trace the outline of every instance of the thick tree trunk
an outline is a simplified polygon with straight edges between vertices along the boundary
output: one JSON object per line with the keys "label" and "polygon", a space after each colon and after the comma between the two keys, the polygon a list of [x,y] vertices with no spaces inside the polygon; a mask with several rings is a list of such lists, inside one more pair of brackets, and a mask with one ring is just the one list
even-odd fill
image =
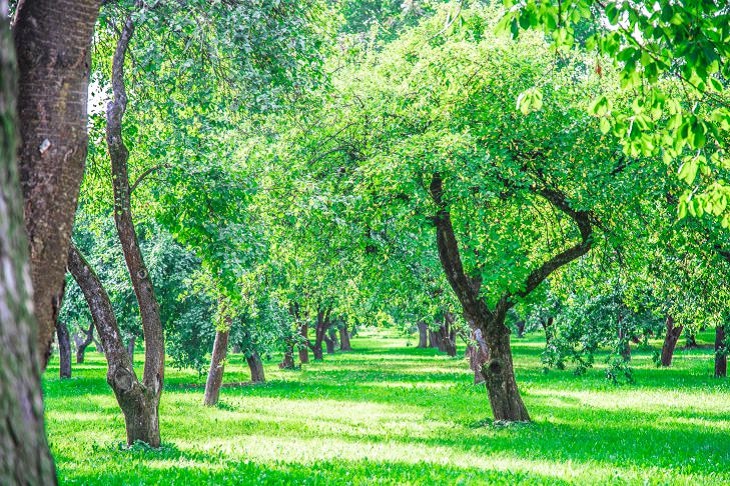
{"label": "thick tree trunk", "polygon": [[437,331],[434,331],[429,328],[428,333],[428,347],[431,348],[436,348],[440,349],[441,345],[439,341],[439,335]]}
{"label": "thick tree trunk", "polygon": [[417,325],[419,335],[419,339],[418,348],[425,348],[429,347],[428,330],[429,332],[428,326],[425,322],[419,321]]}
{"label": "thick tree trunk", "polygon": [[94,326],[93,321],[89,328],[89,330],[84,332],[84,337],[82,338],[75,336],[74,339],[76,346],[76,363],[81,365],[84,361],[85,353],[86,349],[93,341],[93,336]]}
{"label": "thick tree trunk", "polygon": [[71,378],[71,352],[70,337],[68,328],[65,322],[58,321],[56,326],[59,349],[60,368],[59,373],[61,379]]}
{"label": "thick tree trunk", "polygon": [[727,347],[725,339],[726,339],[726,330],[725,326],[716,326],[715,347],[715,358],[714,377],[727,377]]}
{"label": "thick tree trunk", "polygon": [[55,469],[45,435],[39,363],[38,324],[33,314],[31,281],[29,267],[28,242],[23,225],[23,198],[19,183],[16,156],[17,147],[16,114],[16,62],[7,18],[8,10],[7,0],[0,0],[0,269],[0,356],[0,449],[0,484],[56,485]]}
{"label": "thick tree trunk", "polygon": [[683,327],[682,325],[676,326],[674,324],[674,320],[672,316],[667,316],[666,321],[666,333],[661,354],[661,366],[666,367],[671,366],[674,351],[677,343],[682,333]]}
{"label": "thick tree trunk", "polygon": [[18,3],[13,33],[18,51],[19,85],[18,109],[22,142],[19,151],[20,180],[25,203],[25,224],[30,243],[30,259],[34,306],[39,325],[38,337],[42,369],[46,365],[61,301],[67,254],[87,152],[87,97],[90,68],[90,49],[93,31],[100,7],[100,0],[27,0]]}
{"label": "thick tree trunk", "polygon": [[[128,446],[139,440],[153,447],[160,447],[159,418],[158,410],[162,381],[153,380],[149,383],[139,381],[135,373],[127,350],[122,341],[121,336],[109,297],[96,274],[76,248],[72,244],[69,250],[68,269],[84,294],[99,336],[103,343],[105,357],[108,363],[107,380],[113,391],[124,414]],[[145,373],[149,364],[145,362]]]}
{"label": "thick tree trunk", "polygon": [[309,344],[308,333],[308,325],[303,323],[300,327],[300,335],[302,338],[302,344],[300,344],[298,350],[300,362],[301,364],[305,364],[309,363],[308,342]]}
{"label": "thick tree trunk", "polygon": [[350,341],[350,337],[347,323],[343,323],[339,330],[340,338],[340,349],[343,351],[351,351],[352,349]]}
{"label": "thick tree trunk", "polygon": [[127,346],[127,352],[129,356],[130,362],[134,363],[134,355],[136,343],[136,338],[135,336],[131,336],[128,341]]}
{"label": "thick tree trunk", "polygon": [[131,14],[125,21],[118,40],[112,63],[112,84],[113,100],[107,105],[107,117],[106,138],[111,161],[114,198],[114,218],[123,253],[140,311],[145,344],[145,363],[143,375],[143,384],[149,389],[161,392],[164,380],[164,338],[159,309],[150,275],[145,263],[139,246],[131,212],[130,189],[127,165],[129,154],[122,137],[122,121],[127,105],[127,96],[124,81],[124,64],[126,53],[135,27]]}
{"label": "thick tree trunk", "polygon": [[252,383],[265,383],[265,377],[263,364],[259,355],[255,351],[251,355],[246,357],[246,360],[250,370],[251,378]]}
{"label": "thick tree trunk", "polygon": [[223,378],[225,361],[228,346],[229,330],[222,331],[217,330],[214,341],[209,372],[206,383],[204,398],[204,405],[209,406],[217,405]]}

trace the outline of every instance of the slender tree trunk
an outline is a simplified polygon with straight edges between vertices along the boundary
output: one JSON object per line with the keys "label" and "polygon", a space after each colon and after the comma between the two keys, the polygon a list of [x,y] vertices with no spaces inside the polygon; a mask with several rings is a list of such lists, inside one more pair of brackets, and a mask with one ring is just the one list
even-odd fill
{"label": "slender tree trunk", "polygon": [[425,322],[419,321],[417,325],[419,336],[419,341],[418,348],[425,348],[429,347],[428,332],[428,326]]}
{"label": "slender tree trunk", "polygon": [[23,222],[23,198],[19,182],[16,156],[18,136],[16,126],[17,69],[13,44],[9,28],[7,0],[0,0],[0,269],[0,371],[0,470],[0,484],[55,485],[56,481],[55,469],[45,435],[43,405],[40,381],[38,335],[38,324],[33,314],[31,281],[29,267],[28,243]]}
{"label": "slender tree trunk", "polygon": [[309,344],[308,333],[308,325],[305,323],[300,326],[300,335],[304,344],[301,344],[298,349],[300,362],[301,364],[305,364],[309,363],[308,342]]}
{"label": "slender tree trunk", "polygon": [[204,405],[211,406],[218,404],[219,395],[224,373],[224,368],[228,345],[229,332],[227,329],[224,331],[217,330],[216,332],[211,359],[211,363],[205,389],[204,400]]}
{"label": "slender tree trunk", "polygon": [[518,338],[522,338],[524,337],[525,327],[526,324],[524,320],[518,320],[515,325],[517,330],[517,336]]}
{"label": "slender tree trunk", "polygon": [[145,344],[145,362],[143,374],[143,384],[160,398],[164,380],[164,338],[159,309],[150,275],[143,258],[138,242],[131,211],[130,190],[127,165],[129,154],[122,137],[122,121],[127,105],[127,96],[124,81],[124,63],[127,50],[135,27],[131,14],[125,21],[118,40],[112,63],[112,84],[113,100],[107,105],[107,117],[106,138],[111,161],[114,198],[114,218],[123,253],[140,311]]}
{"label": "slender tree trunk", "polygon": [[715,346],[715,358],[714,377],[727,377],[727,354],[726,333],[726,329],[724,325],[716,327]]}
{"label": "slender tree trunk", "polygon": [[135,336],[131,336],[128,341],[127,347],[127,351],[130,359],[130,362],[134,363],[134,355],[136,342],[136,338]]}
{"label": "slender tree trunk", "polygon": [[90,68],[90,49],[92,36],[101,0],[26,0],[18,3],[13,33],[18,51],[19,85],[18,109],[22,142],[19,151],[20,180],[25,203],[25,224],[30,243],[30,259],[34,306],[39,325],[38,338],[42,369],[46,365],[61,301],[68,248],[87,151],[87,97]]}
{"label": "slender tree trunk", "polygon": [[282,369],[295,369],[295,364],[293,354],[293,347],[289,346],[285,351],[282,361],[278,366]]}
{"label": "slender tree trunk", "polygon": [[667,316],[666,321],[666,333],[661,354],[661,366],[666,367],[671,366],[674,351],[677,343],[682,333],[683,327],[682,325],[676,326],[674,324],[674,320],[672,316]]}
{"label": "slender tree trunk", "polygon": [[333,334],[328,331],[328,333],[325,333],[324,339],[326,346],[326,350],[327,354],[335,354],[336,340]]}
{"label": "slender tree trunk", "polygon": [[553,337],[554,330],[553,326],[554,322],[554,317],[550,316],[545,320],[541,320],[542,325],[544,329],[545,334],[546,344],[549,345]]}
{"label": "slender tree trunk", "polygon": [[455,328],[454,330],[455,322],[455,316],[450,312],[446,312],[444,316],[444,324],[441,326],[439,340],[443,348],[443,351],[447,353],[448,356],[455,357],[456,355]]}
{"label": "slender tree trunk", "polygon": [[59,347],[60,371],[59,369],[60,379],[71,378],[71,352],[70,337],[68,328],[65,322],[59,321],[57,323],[57,335]]}
{"label": "slender tree trunk", "polygon": [[251,378],[252,383],[262,383],[266,382],[265,377],[263,364],[259,355],[255,351],[251,355],[246,357],[246,360],[250,370]]}
{"label": "slender tree trunk", "polygon": [[[136,375],[126,347],[122,342],[121,336],[110,300],[98,277],[88,263],[72,244],[69,250],[68,269],[84,294],[99,336],[103,343],[105,357],[108,365],[107,381],[114,392],[119,405],[124,414],[128,446],[139,440],[153,447],[160,447],[159,416],[158,409],[161,390],[156,381],[149,384],[139,381]],[[145,370],[149,366],[145,362]]]}
{"label": "slender tree trunk", "polygon": [[627,362],[631,360],[631,352],[629,340],[626,332],[623,326],[623,316],[619,315],[617,324],[618,326],[619,352],[623,359]]}
{"label": "slender tree trunk", "polygon": [[347,323],[343,323],[339,330],[340,338],[340,349],[343,351],[350,351],[352,350],[348,328]]}
{"label": "slender tree trunk", "polygon": [[312,348],[315,360],[323,360],[323,352],[322,343],[325,337],[326,332],[329,326],[329,319],[330,309],[318,310],[315,334],[315,342]]}
{"label": "slender tree trunk", "polygon": [[89,330],[84,332],[84,339],[78,339],[74,338],[76,345],[76,363],[81,365],[84,361],[85,353],[86,349],[93,341],[93,337],[94,325],[92,321]]}

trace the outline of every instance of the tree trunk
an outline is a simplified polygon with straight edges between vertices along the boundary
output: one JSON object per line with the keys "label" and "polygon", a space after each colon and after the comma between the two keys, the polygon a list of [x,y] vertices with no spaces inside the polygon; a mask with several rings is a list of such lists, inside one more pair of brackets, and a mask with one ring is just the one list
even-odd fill
{"label": "tree trunk", "polygon": [[140,250],[131,212],[130,190],[127,165],[129,154],[122,137],[122,121],[127,105],[127,96],[124,81],[124,63],[127,50],[135,27],[131,13],[126,20],[120,34],[113,57],[112,68],[112,84],[113,100],[107,105],[107,117],[106,138],[111,161],[114,198],[114,218],[123,253],[140,311],[145,344],[145,363],[143,375],[143,384],[149,389],[161,392],[164,380],[164,338],[159,309],[150,275]]}
{"label": "tree trunk", "polygon": [[[140,383],[136,375],[126,347],[122,342],[121,336],[110,300],[98,277],[88,263],[72,244],[69,250],[68,269],[84,294],[99,336],[103,343],[104,353],[108,365],[107,379],[124,414],[128,446],[139,440],[153,447],[160,447],[159,418],[158,409],[162,383],[156,380],[149,382],[144,381]],[[145,362],[145,376],[149,363]]]}
{"label": "tree trunk", "polygon": [[70,337],[68,328],[65,322],[58,321],[56,325],[59,348],[60,370],[60,379],[71,378],[71,352]]}
{"label": "tree trunk", "polygon": [[683,325],[675,326],[674,324],[674,320],[672,316],[667,316],[666,321],[666,333],[661,354],[661,367],[668,367],[672,364],[673,355],[677,342],[681,335],[683,329]]}
{"label": "tree trunk", "polygon": [[265,377],[263,364],[258,353],[254,352],[251,355],[246,357],[246,360],[250,370],[251,378],[252,383],[262,383],[266,382]]}
{"label": "tree trunk", "polygon": [[430,347],[429,343],[428,334],[428,327],[425,322],[419,321],[417,325],[419,335],[419,339],[418,348],[425,348]]}
{"label": "tree trunk", "polygon": [[693,349],[698,347],[696,340],[696,336],[694,332],[695,331],[689,331],[686,338],[685,349]]}
{"label": "tree trunk", "polygon": [[240,354],[242,353],[242,349],[240,345],[238,344],[234,344],[232,347],[232,353],[235,354]]}
{"label": "tree trunk", "polygon": [[727,377],[727,347],[725,339],[726,335],[726,330],[725,326],[716,326],[715,347],[715,358],[714,377]]}
{"label": "tree trunk", "polygon": [[519,338],[523,338],[524,336],[525,328],[526,324],[524,320],[518,320],[515,324],[517,331],[517,337]]}
{"label": "tree trunk", "polygon": [[350,351],[352,350],[348,328],[347,324],[343,323],[339,330],[340,338],[340,349],[343,351]]}
{"label": "tree trunk", "polygon": [[127,352],[129,356],[130,362],[134,363],[134,354],[135,350],[136,338],[135,336],[131,336],[128,341],[127,348]]}
{"label": "tree trunk", "polygon": [[456,344],[455,340],[456,336],[455,331],[455,318],[451,312],[445,312],[444,317],[444,324],[441,326],[439,340],[442,350],[447,353],[448,356],[452,357],[456,357]]}
{"label": "tree trunk", "polygon": [[97,352],[104,354],[105,354],[104,348],[100,341],[99,342],[96,338],[92,338],[96,348]]}
{"label": "tree trunk", "polygon": [[76,360],[77,364],[82,364],[84,360],[86,348],[93,342],[93,337],[94,325],[92,321],[89,330],[84,332],[84,338],[74,338],[76,346]]}
{"label": "tree trunk", "polygon": [[548,317],[546,320],[541,318],[541,323],[544,329],[545,334],[546,344],[549,345],[553,337],[554,331],[553,325],[554,323],[554,317]]}
{"label": "tree trunk", "polygon": [[623,326],[623,316],[619,315],[617,325],[618,323],[619,353],[626,362],[631,361],[631,351],[630,346],[629,339]]}
{"label": "tree trunk", "polygon": [[298,350],[300,362],[301,364],[305,364],[309,363],[308,342],[309,344],[308,333],[308,325],[305,323],[300,326],[300,334],[303,343],[299,345],[299,349]]}
{"label": "tree trunk", "polygon": [[20,180],[25,204],[25,224],[30,246],[30,260],[34,307],[39,325],[38,341],[42,368],[46,365],[61,301],[68,249],[87,152],[87,100],[92,36],[101,0],[27,0],[18,3],[13,32],[18,52],[19,92],[18,109],[22,142],[19,151]]}
{"label": "tree trunk", "polygon": [[433,331],[429,328],[427,332],[428,334],[428,347],[431,348],[439,348],[438,337],[437,333]]}
{"label": "tree trunk", "polygon": [[293,347],[288,347],[285,352],[282,361],[278,366],[282,369],[295,369],[295,364],[293,356]]}
{"label": "tree trunk", "polygon": [[8,7],[7,0],[0,0],[0,269],[0,356],[0,459],[0,484],[56,485],[55,469],[45,435],[39,363],[38,324],[33,314],[31,281],[29,271],[28,240],[23,226],[23,198],[18,178],[16,155],[17,146],[16,113],[16,71],[15,56],[7,17]]}
{"label": "tree trunk", "polygon": [[466,355],[469,359],[470,367],[474,374],[474,385],[485,383],[485,379],[482,373],[482,369],[489,359],[489,351],[480,329],[475,329],[472,333],[472,338],[475,344],[469,344],[467,347],[467,351]]}
{"label": "tree trunk", "polygon": [[326,350],[327,354],[334,354],[335,352],[336,344],[336,340],[332,333],[327,332],[329,333],[325,333],[324,339],[326,346]]}
{"label": "tree trunk", "polygon": [[323,360],[323,352],[322,343],[325,337],[326,332],[329,326],[329,321],[330,309],[321,310],[320,308],[317,315],[317,319],[315,331],[315,342],[312,348],[315,360]]}
{"label": "tree trunk", "polygon": [[229,330],[221,331],[217,330],[215,336],[210,367],[205,389],[204,400],[204,405],[209,406],[217,405],[223,378],[225,361],[228,346]]}

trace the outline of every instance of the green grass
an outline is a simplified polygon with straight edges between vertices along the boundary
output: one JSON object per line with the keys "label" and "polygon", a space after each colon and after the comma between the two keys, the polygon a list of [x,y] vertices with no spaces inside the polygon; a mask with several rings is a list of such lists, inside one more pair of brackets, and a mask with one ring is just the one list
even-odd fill
{"label": "green grass", "polygon": [[[574,376],[570,370],[543,373],[539,358],[544,343],[540,334],[513,340],[518,383],[534,424],[494,427],[483,387],[474,387],[466,361],[406,345],[406,339],[372,331],[352,340],[355,351],[326,357],[324,363],[312,363],[297,371],[280,371],[274,362],[266,364],[268,383],[260,386],[239,385],[222,389],[220,407],[206,408],[201,405],[204,379],[191,372],[168,369],[161,410],[162,450],[123,449],[124,427],[122,416],[105,381],[105,363],[101,354],[87,352],[87,364],[74,366],[72,380],[59,381],[57,359],[50,364],[44,382],[48,434],[62,484],[376,484],[730,484],[730,388],[727,381],[712,378],[712,350],[677,351],[673,369],[656,369],[651,360],[651,351],[633,352],[636,384],[615,386],[605,381],[602,360],[584,376]],[[244,382],[249,378],[245,362],[236,355],[226,369],[226,383]]]}

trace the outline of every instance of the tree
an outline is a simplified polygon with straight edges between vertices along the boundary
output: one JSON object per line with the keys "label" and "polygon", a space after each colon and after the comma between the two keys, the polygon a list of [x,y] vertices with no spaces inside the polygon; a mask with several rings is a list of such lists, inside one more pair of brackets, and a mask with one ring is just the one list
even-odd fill
{"label": "tree", "polygon": [[41,367],[45,368],[61,303],[67,253],[87,151],[87,99],[92,35],[99,12],[100,0],[28,0],[19,2],[14,21],[13,32],[18,52],[19,92],[18,103],[21,143],[19,150],[20,177],[25,203],[25,223],[29,239],[34,307],[39,327],[38,333]]}
{"label": "tree", "polygon": [[28,243],[23,227],[23,198],[19,182],[16,154],[18,137],[18,125],[16,113],[17,81],[18,70],[9,25],[7,0],[0,0],[0,259],[3,269],[0,285],[0,482],[4,484],[56,484],[55,469],[45,435],[40,378],[40,349],[38,345],[38,325],[32,311]]}

